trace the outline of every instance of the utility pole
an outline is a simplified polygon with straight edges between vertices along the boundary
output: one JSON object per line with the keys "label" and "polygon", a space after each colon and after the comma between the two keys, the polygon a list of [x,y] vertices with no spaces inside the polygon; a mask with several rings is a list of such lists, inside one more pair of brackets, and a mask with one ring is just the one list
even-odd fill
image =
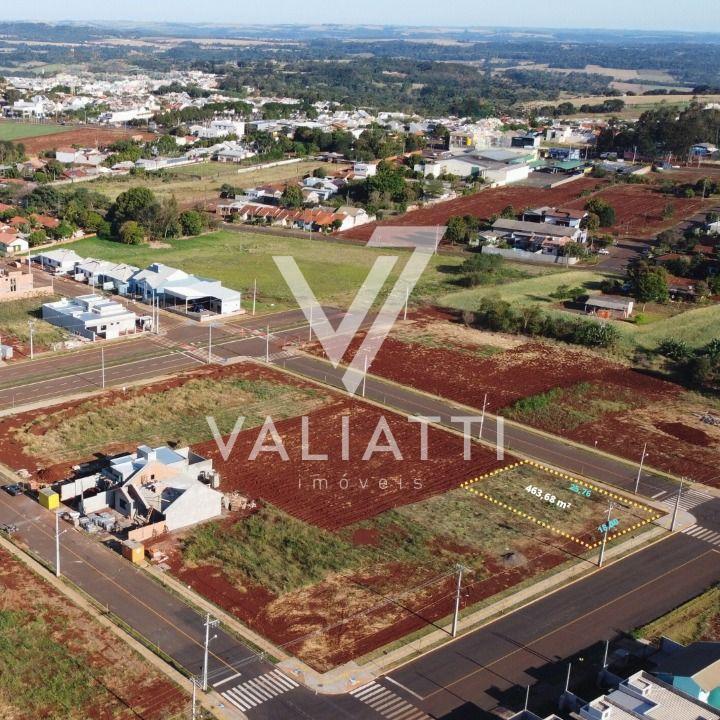
{"label": "utility pole", "polygon": [[257,283],[257,279],[254,280],[253,291],[252,313],[254,317],[256,313],[256,305]]}
{"label": "utility pole", "polygon": [[269,347],[270,337],[269,326],[268,324],[266,331],[266,356],[265,360],[269,365]]}
{"label": "utility pole", "polygon": [[34,358],[34,345],[33,341],[34,331],[34,323],[31,319],[29,322],[28,320],[29,330],[30,354],[30,359],[33,360]]}
{"label": "utility pole", "polygon": [[106,386],[105,371],[104,348],[105,347],[101,347],[101,373],[102,383],[102,387],[104,390]]}
{"label": "utility pole", "polygon": [[634,493],[637,495],[638,493],[640,481],[644,463],[647,453],[647,442],[645,442],[637,475]]}
{"label": "utility pole", "polygon": [[457,578],[455,604],[452,626],[452,637],[456,637],[459,615],[461,592],[461,587],[464,568],[461,564],[456,566],[458,574]]}
{"label": "utility pole", "polygon": [[484,398],[481,417],[479,434],[477,439],[482,439],[483,433],[484,424],[486,408],[487,404],[487,393],[485,393]]}
{"label": "utility pole", "polygon": [[313,315],[313,306],[311,303],[309,310],[309,327],[308,342],[312,342],[312,337]]}
{"label": "utility pole", "polygon": [[217,626],[219,624],[219,620],[211,620],[210,614],[208,613],[204,624],[205,628],[204,659],[203,664],[202,687],[203,691],[207,693],[208,683],[208,673],[209,651],[209,644],[211,639],[215,639],[217,635],[210,637],[210,629]]}
{"label": "utility pole", "polygon": [[685,479],[685,477],[683,476],[680,483],[673,513],[671,526],[670,531],[674,532],[676,524],[677,517],[679,510],[680,503],[682,491]]}
{"label": "utility pole", "polygon": [[408,305],[409,297],[409,286],[406,286],[405,299],[404,311],[403,320],[407,320]]}
{"label": "utility pole", "polygon": [[212,351],[212,324],[210,324],[208,328],[209,332],[208,351],[208,359],[207,361],[209,365],[211,363]]}
{"label": "utility pole", "polygon": [[55,573],[56,577],[60,577],[61,570],[60,569],[60,537],[65,531],[60,531],[59,525],[60,513],[56,511],[55,516],[55,546],[56,544]]}
{"label": "utility pole", "polygon": [[602,567],[604,561],[606,546],[608,536],[612,510],[613,510],[615,506],[613,502],[609,502],[608,507],[608,511],[607,520],[605,525],[598,563],[598,567]]}
{"label": "utility pole", "polygon": [[196,709],[196,700],[197,682],[197,678],[193,675],[192,680],[193,689],[192,687],[192,705],[191,716],[192,720],[196,720],[197,716]]}

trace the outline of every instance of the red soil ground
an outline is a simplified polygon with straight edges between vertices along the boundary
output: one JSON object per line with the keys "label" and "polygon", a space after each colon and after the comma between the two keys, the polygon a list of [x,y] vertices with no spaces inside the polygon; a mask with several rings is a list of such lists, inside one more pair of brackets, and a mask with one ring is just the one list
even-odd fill
{"label": "red soil ground", "polygon": [[54,150],[61,147],[68,147],[74,145],[86,147],[105,147],[119,140],[126,139],[139,135],[145,140],[155,139],[155,135],[135,129],[126,130],[119,128],[93,127],[80,128],[41,136],[25,138],[18,138],[16,142],[23,144],[27,154],[34,155],[46,150]]}
{"label": "red soil ground", "polygon": [[[696,213],[711,202],[697,197],[692,199],[675,197],[661,192],[655,187],[648,185],[632,185],[622,184],[603,189],[593,195],[594,198],[604,199],[615,209],[616,223],[610,230],[616,234],[623,234],[635,237],[652,237],[662,230],[672,227],[684,219]],[[565,204],[570,208],[583,209],[588,198],[580,198]],[[662,214],[667,205],[672,205],[674,212],[671,218],[663,219]]]}
{"label": "red soil ground", "polygon": [[[225,491],[235,490],[254,498],[260,498],[309,523],[331,530],[340,528],[381,513],[396,506],[416,502],[459,486],[464,481],[512,461],[497,462],[494,452],[482,447],[473,447],[471,460],[463,460],[463,438],[432,428],[428,430],[427,460],[421,460],[420,427],[402,417],[353,400],[334,395],[331,403],[308,416],[308,452],[328,454],[327,461],[302,461],[302,420],[298,417],[275,423],[290,461],[283,462],[276,453],[260,453],[254,461],[247,461],[258,437],[259,428],[241,433],[230,457],[225,462],[213,440],[193,447],[200,455],[213,458],[214,466],[221,474],[221,488]],[[396,459],[390,452],[376,452],[365,462],[362,457],[382,417],[386,419],[403,459]],[[343,415],[349,419],[349,460],[342,460],[341,440]],[[381,434],[378,443],[387,446],[388,438]]]}
{"label": "red soil ground", "polygon": [[[584,381],[603,387],[608,397],[631,391],[636,407],[641,408],[652,404],[675,415],[671,417],[660,417],[644,422],[641,430],[632,411],[608,412],[601,419],[566,431],[567,437],[607,451],[634,461],[639,459],[639,434],[647,441],[653,467],[680,475],[690,475],[693,480],[720,487],[720,476],[717,469],[720,458],[720,449],[706,433],[682,421],[691,410],[683,407],[683,389],[679,386],[588,352],[558,345],[530,342],[488,357],[481,357],[455,349],[429,346],[400,340],[391,336],[384,341],[369,370],[372,374],[480,409],[487,392],[489,412],[501,412],[521,399],[546,392],[555,388],[570,388]],[[344,359],[347,363],[353,356],[363,339],[359,334],[352,342]],[[309,351],[321,354],[319,346],[313,346]],[[538,422],[537,428],[553,431]]]}
{"label": "red soil ground", "polygon": [[389,226],[432,226],[445,224],[451,216],[470,214],[486,219],[511,205],[517,210],[537,205],[565,205],[581,196],[582,192],[595,188],[601,183],[596,179],[582,178],[553,189],[517,186],[488,189],[468,196],[458,198],[426,207],[377,223],[371,223],[340,233],[340,237],[366,241],[370,238],[376,225]]}

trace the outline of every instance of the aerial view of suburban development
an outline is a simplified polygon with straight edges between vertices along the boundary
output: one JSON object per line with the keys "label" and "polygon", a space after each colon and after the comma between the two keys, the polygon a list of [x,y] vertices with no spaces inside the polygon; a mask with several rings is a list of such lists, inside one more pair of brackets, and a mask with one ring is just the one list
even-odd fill
{"label": "aerial view of suburban development", "polygon": [[278,0],[269,7],[235,2],[31,0],[0,8],[0,720],[720,720],[720,6],[714,0],[579,3],[569,0],[319,3]]}

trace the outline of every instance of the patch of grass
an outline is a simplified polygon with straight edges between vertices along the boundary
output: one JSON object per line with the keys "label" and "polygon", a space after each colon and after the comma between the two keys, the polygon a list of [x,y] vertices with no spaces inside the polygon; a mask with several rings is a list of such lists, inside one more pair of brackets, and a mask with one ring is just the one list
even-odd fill
{"label": "patch of grass", "polygon": [[652,640],[665,636],[679,643],[686,644],[701,640],[714,641],[720,641],[720,585],[716,585],[697,597],[636,631],[636,636]]}
{"label": "patch of grass", "polygon": [[188,445],[209,439],[212,435],[205,416],[213,416],[222,434],[231,432],[239,415],[245,416],[244,429],[260,426],[268,414],[276,420],[304,413],[323,404],[326,396],[313,388],[302,389],[268,381],[231,377],[219,379],[193,379],[177,387],[149,394],[143,388],[131,389],[125,397],[104,404],[98,399],[88,400],[70,411],[62,410],[39,416],[16,431],[27,452],[36,457],[54,460],[82,458],[100,449],[141,443],[156,445],[172,442]]}
{"label": "patch of grass", "polygon": [[598,420],[607,413],[623,411],[635,407],[637,400],[629,389],[614,387],[610,389],[588,382],[581,382],[568,388],[554,388],[546,392],[518,400],[509,408],[503,411],[504,415],[519,422],[542,427],[552,432],[560,432],[572,430],[583,424]]}
{"label": "patch of grass", "polygon": [[68,337],[66,331],[42,320],[42,304],[60,299],[59,296],[43,296],[41,297],[20,299],[0,303],[0,336],[11,336],[24,343],[29,342],[30,329],[28,322],[34,321],[34,342],[39,346],[47,347]]}
{"label": "patch of grass", "polygon": [[[82,255],[144,267],[153,262],[161,262],[203,276],[221,280],[226,286],[244,292],[243,303],[247,306],[255,279],[257,278],[259,309],[297,307],[297,303],[272,256],[293,256],[319,301],[348,307],[376,259],[388,251],[321,240],[254,234],[250,230],[240,232],[220,231],[194,238],[169,240],[167,249],[147,246],[128,246],[116,242],[94,238],[80,240],[67,246]],[[454,276],[447,270],[462,261],[434,255],[410,301],[424,300],[451,289]],[[393,251],[399,258],[379,299],[386,295],[410,255],[406,251]]]}
{"label": "patch of grass", "polygon": [[50,124],[27,123],[10,121],[0,121],[0,140],[7,141],[17,141],[22,142],[22,138],[27,138],[36,137],[64,132],[74,129],[73,127]]}
{"label": "patch of grass", "polygon": [[41,615],[32,615],[28,612],[0,610],[0,692],[12,706],[21,698],[23,711],[29,716],[61,719],[77,717],[76,711],[85,706],[97,692],[93,676],[89,669],[90,659],[74,656],[64,644],[53,637],[50,626]]}

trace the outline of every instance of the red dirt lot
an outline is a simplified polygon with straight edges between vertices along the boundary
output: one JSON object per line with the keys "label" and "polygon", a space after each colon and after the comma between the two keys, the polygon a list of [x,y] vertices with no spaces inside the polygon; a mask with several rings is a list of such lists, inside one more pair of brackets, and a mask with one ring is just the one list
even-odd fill
{"label": "red dirt lot", "polygon": [[[704,201],[698,197],[689,199],[676,197],[662,192],[657,188],[650,185],[640,185],[620,184],[600,190],[593,194],[593,198],[599,198],[608,202],[615,210],[617,223],[610,229],[617,234],[627,234],[636,237],[652,237],[662,230],[672,227],[684,219],[696,213],[712,201]],[[588,198],[580,198],[565,204],[570,208],[583,209]],[[675,209],[672,217],[663,220],[662,213],[669,204]]]}
{"label": "red dirt lot", "polygon": [[580,197],[581,193],[595,188],[601,183],[597,179],[582,178],[552,189],[517,186],[487,189],[468,196],[461,197],[409,212],[401,216],[391,218],[386,221],[371,223],[340,233],[339,237],[367,241],[376,226],[432,226],[445,224],[451,216],[470,214],[486,219],[511,205],[517,210],[538,205],[566,205]]}
{"label": "red dirt lot", "polygon": [[[299,519],[328,530],[335,530],[374,516],[399,505],[413,503],[457,487],[465,480],[490,471],[513,460],[498,461],[493,451],[481,446],[473,445],[471,460],[463,460],[463,439],[441,430],[428,428],[427,460],[421,460],[420,426],[403,417],[354,400],[334,395],[333,402],[308,416],[308,454],[328,454],[325,461],[302,461],[302,419],[298,417],[277,422],[276,427],[289,457],[289,462],[282,461],[276,453],[261,452],[254,461],[248,461],[259,432],[259,428],[242,432],[230,457],[225,461],[213,441],[194,446],[196,452],[212,459],[221,476],[222,491],[237,491],[254,498],[261,498]],[[363,457],[374,432],[384,417],[403,459],[397,459],[389,452],[376,452],[365,462]],[[349,460],[342,460],[342,417],[349,419]],[[383,434],[378,439],[378,445],[387,446],[390,439]]]}
{"label": "red dirt lot", "polygon": [[139,135],[146,141],[154,139],[155,135],[132,128],[128,130],[119,128],[113,128],[88,126],[71,130],[36,137],[18,138],[16,142],[23,144],[27,154],[38,154],[44,151],[75,145],[86,147],[106,147],[120,140],[128,139]]}

